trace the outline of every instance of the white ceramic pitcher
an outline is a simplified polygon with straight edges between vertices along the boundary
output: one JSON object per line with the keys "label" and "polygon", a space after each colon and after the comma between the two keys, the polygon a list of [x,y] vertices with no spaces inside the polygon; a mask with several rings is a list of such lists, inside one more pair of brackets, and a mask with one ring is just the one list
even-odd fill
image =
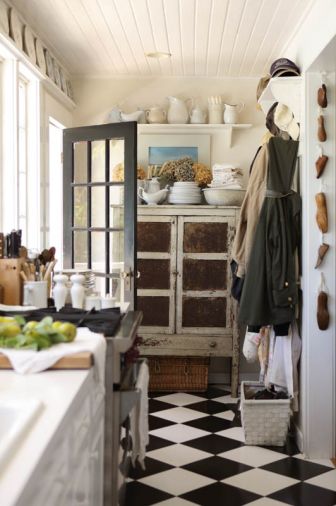
{"label": "white ceramic pitcher", "polygon": [[238,123],[238,115],[243,109],[245,104],[241,102],[242,103],[234,104],[224,104],[224,123],[229,124],[234,124]]}
{"label": "white ceramic pitcher", "polygon": [[184,124],[188,122],[189,118],[189,114],[187,106],[184,100],[178,98],[176,97],[170,96],[166,98],[168,98],[169,102],[169,106],[168,110],[167,119],[168,123],[175,124]]}

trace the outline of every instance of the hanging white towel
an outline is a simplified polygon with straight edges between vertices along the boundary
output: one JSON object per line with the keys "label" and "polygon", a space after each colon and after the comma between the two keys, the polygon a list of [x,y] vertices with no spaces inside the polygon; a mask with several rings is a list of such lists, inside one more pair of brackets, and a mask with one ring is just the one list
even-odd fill
{"label": "hanging white towel", "polygon": [[295,321],[289,326],[289,331],[287,336],[274,336],[274,331],[272,331],[273,335],[271,341],[268,371],[266,381],[266,386],[273,385],[287,390],[289,397],[293,399],[292,404],[293,411],[298,411],[298,363],[301,352],[301,341]]}
{"label": "hanging white towel", "polygon": [[149,440],[148,413],[148,395],[149,373],[149,369],[147,364],[144,360],[141,365],[135,387],[140,393],[138,400],[130,413],[130,431],[132,439],[132,456],[131,456],[133,467],[137,459],[143,470],[145,467],[144,462],[146,450]]}

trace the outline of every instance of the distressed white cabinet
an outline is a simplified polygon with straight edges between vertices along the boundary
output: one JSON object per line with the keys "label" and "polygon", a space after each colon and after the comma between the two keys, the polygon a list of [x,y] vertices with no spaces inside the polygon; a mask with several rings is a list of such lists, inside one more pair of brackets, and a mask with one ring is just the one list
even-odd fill
{"label": "distressed white cabinet", "polygon": [[181,356],[231,357],[231,387],[233,395],[237,395],[239,354],[239,338],[235,315],[236,307],[230,293],[231,284],[230,261],[230,253],[239,209],[234,207],[214,206],[185,206],[164,205],[160,206],[138,206],[138,234],[137,251],[139,278],[137,288],[137,307],[144,313],[140,333],[143,338],[142,353],[147,356],[161,355]]}

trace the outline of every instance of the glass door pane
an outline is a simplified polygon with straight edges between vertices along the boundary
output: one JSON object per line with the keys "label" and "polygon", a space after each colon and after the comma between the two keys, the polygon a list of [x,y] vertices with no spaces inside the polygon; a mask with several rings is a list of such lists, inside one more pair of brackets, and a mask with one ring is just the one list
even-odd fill
{"label": "glass door pane", "polygon": [[83,183],[87,182],[87,158],[88,142],[75,142],[73,148],[73,155],[74,159],[73,166],[73,181],[76,183]]}

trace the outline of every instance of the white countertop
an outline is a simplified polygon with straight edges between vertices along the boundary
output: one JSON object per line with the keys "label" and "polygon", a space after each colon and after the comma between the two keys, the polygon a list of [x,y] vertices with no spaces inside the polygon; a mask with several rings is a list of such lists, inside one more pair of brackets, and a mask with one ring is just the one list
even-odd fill
{"label": "white countertop", "polygon": [[16,399],[15,400],[31,398],[38,399],[43,403],[43,407],[14,450],[10,458],[0,471],[0,505],[5,506],[10,506],[14,505],[48,444],[74,399],[89,375],[94,373],[90,370],[60,370],[42,372],[38,374],[20,375],[12,371],[0,371],[0,400]]}

